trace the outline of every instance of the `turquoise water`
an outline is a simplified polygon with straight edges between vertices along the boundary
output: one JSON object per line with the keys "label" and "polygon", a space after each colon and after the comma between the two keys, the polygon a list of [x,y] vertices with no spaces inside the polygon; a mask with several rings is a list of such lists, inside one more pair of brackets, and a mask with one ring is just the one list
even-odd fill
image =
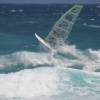
{"label": "turquoise water", "polygon": [[0,5],[0,99],[3,100],[82,100],[86,99],[91,100],[99,100],[100,98],[100,49],[100,34],[99,36],[100,30],[100,7],[97,5],[84,5],[84,8],[79,17],[68,39],[69,44],[65,44],[64,46],[60,48],[59,53],[55,53],[53,57],[51,53],[46,53],[40,49],[39,44],[34,35],[34,33],[38,33],[41,37],[45,38],[51,29],[53,25],[65,11],[69,9],[73,5]]}

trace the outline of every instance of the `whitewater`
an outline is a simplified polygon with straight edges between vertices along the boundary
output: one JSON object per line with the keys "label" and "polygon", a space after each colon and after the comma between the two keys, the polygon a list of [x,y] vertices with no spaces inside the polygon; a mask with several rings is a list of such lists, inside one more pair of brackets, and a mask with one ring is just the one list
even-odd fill
{"label": "whitewater", "polygon": [[[2,72],[0,75],[0,100],[77,100],[82,100],[86,99],[91,100],[99,100],[100,98],[100,75],[99,71],[100,67],[100,51],[98,50],[94,50],[90,49],[86,50],[81,50],[77,49],[75,45],[64,45],[59,51],[59,53],[54,54],[42,52],[43,51],[37,52],[21,51],[6,55],[4,55],[0,56],[0,70],[1,68]],[[4,73],[3,70],[8,69],[7,73]],[[18,70],[14,70],[15,67]],[[8,70],[11,69],[13,70]]]}

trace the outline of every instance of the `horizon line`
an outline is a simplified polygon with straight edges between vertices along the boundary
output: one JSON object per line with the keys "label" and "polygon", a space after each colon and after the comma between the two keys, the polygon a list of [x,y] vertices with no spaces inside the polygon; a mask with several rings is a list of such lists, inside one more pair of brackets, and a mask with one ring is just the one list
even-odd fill
{"label": "horizon line", "polygon": [[14,4],[23,5],[23,4],[27,5],[31,4],[29,5],[36,4],[44,5],[47,4],[95,4],[100,5],[100,3],[0,3],[1,4]]}

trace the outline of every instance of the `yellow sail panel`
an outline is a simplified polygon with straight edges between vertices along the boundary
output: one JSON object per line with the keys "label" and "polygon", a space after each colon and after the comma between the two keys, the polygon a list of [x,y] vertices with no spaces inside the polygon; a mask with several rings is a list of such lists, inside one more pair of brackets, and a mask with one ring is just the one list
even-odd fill
{"label": "yellow sail panel", "polygon": [[47,36],[46,40],[50,45],[54,47],[61,44],[63,42],[67,39],[69,34],[71,31],[73,26],[77,19],[77,17],[78,17],[83,6],[81,5],[76,5],[74,6],[70,9],[62,16],[61,17],[56,23],[53,27],[51,31],[50,31],[48,36]]}

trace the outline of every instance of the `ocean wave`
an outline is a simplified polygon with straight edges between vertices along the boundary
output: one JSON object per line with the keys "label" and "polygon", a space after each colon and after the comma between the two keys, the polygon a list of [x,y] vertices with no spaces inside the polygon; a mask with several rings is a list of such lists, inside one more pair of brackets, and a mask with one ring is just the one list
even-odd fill
{"label": "ocean wave", "polygon": [[22,9],[17,10],[20,12],[21,12],[25,11]]}
{"label": "ocean wave", "polygon": [[19,10],[14,9],[10,9],[12,10],[9,10],[9,12],[14,13],[19,12],[21,13],[25,10],[21,9],[17,9]]}
{"label": "ocean wave", "polygon": [[11,9],[10,11],[9,9],[9,12],[14,13],[17,11],[15,9]]}
{"label": "ocean wave", "polygon": [[88,20],[94,21],[95,19],[96,18],[92,18]]}
{"label": "ocean wave", "polygon": [[100,29],[100,25],[90,25],[86,23],[82,24],[87,27]]}
{"label": "ocean wave", "polygon": [[[100,68],[100,50],[96,51],[96,50],[89,49],[85,51],[84,51],[77,49],[75,45],[64,45],[60,49],[56,50],[59,52],[48,53],[38,52],[32,52],[24,51],[16,52],[12,54],[0,56],[0,67],[2,68],[6,68],[6,69],[10,66],[15,67],[15,65],[20,65],[25,67],[21,70],[16,72],[11,71],[13,72],[6,74],[0,74],[0,99],[7,100],[56,100],[83,100],[87,98],[89,99],[87,100],[99,100],[100,98],[100,73],[94,72],[95,70]],[[82,69],[84,70],[74,69],[77,66],[83,66]],[[26,69],[24,69],[30,66],[36,66],[36,68]],[[44,65],[40,68],[39,65]],[[52,66],[50,68],[49,64],[50,65]],[[71,67],[73,68],[68,68]]]}
{"label": "ocean wave", "polygon": [[36,53],[24,51],[20,51],[22,52],[17,52],[12,54],[1,56],[0,57],[0,68],[11,67],[11,66],[22,65],[25,67],[30,66],[28,65],[33,66],[45,64],[50,64],[50,61],[48,59],[48,55],[43,53]]}
{"label": "ocean wave", "polygon": [[29,21],[17,22],[16,23],[17,25],[30,24],[38,24],[38,21],[33,21],[29,20]]}
{"label": "ocean wave", "polygon": [[[100,94],[99,96],[100,90],[100,83],[99,85],[100,79],[100,74],[99,74],[78,70],[66,68],[48,67],[40,67],[42,68],[32,69],[28,69],[20,71],[16,73],[4,74],[0,75],[0,98],[8,98],[8,100],[31,100],[30,98],[32,98],[32,100],[34,100],[38,99],[39,100],[44,100],[45,97],[51,100],[58,100],[59,97],[59,100],[76,100],[76,98],[82,98],[77,100],[83,100],[86,98],[88,98],[88,100],[92,100],[90,99],[96,100],[92,98],[96,97],[96,96],[100,98]],[[74,96],[71,96],[72,95]],[[26,99],[27,98],[29,99]]]}
{"label": "ocean wave", "polygon": [[16,52],[12,54],[0,56],[0,69],[11,67],[14,68],[12,67],[19,66],[17,67],[21,66],[21,68],[31,68],[43,66],[48,66],[46,65],[53,66],[58,66],[67,68],[71,67],[72,68],[77,68],[82,70],[93,71],[99,71],[100,69],[100,50],[95,51],[97,50],[88,49],[84,51],[77,49],[75,45],[65,45],[61,47],[59,51],[58,49],[56,53],[51,53],[53,52],[49,53],[37,52],[32,52],[24,51]]}
{"label": "ocean wave", "polygon": [[98,8],[100,8],[100,5],[97,5],[99,6],[95,6]]}
{"label": "ocean wave", "polygon": [[[56,73],[55,73],[51,70],[50,72],[50,69],[45,69],[47,70],[43,69],[39,70],[37,69],[33,69],[35,70],[26,70],[15,73],[7,74],[0,75],[0,83],[1,81],[0,90],[1,90],[0,93],[0,98],[3,94],[4,97],[25,97],[29,96],[27,97],[41,96],[39,95],[53,94],[53,90],[54,92],[57,86],[55,84],[56,80],[55,82],[56,78]],[[1,87],[3,86],[4,88]]]}
{"label": "ocean wave", "polygon": [[[61,57],[62,61],[61,63],[60,61],[60,65],[62,62],[62,66],[75,68],[76,67],[77,69],[77,66],[81,68],[78,69],[88,70],[86,71],[92,71],[99,70],[100,68],[100,51],[99,50],[95,51],[97,50],[88,49],[84,51],[77,49],[75,45],[69,46],[70,45],[66,45],[61,48],[63,49],[60,49],[62,53],[63,51],[64,55],[66,55],[65,59],[63,60]],[[72,59],[69,59],[69,55],[70,57]]]}

